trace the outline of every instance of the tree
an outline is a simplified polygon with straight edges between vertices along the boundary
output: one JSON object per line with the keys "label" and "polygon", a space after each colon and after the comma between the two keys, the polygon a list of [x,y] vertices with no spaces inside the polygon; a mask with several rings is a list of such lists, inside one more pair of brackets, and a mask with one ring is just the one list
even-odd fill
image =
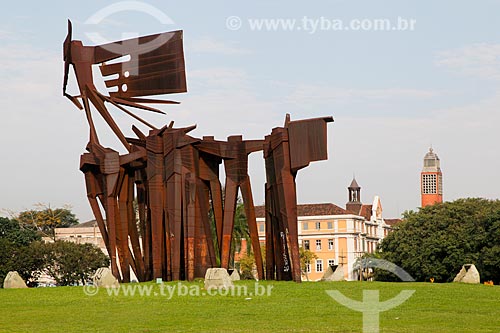
{"label": "tree", "polygon": [[[54,243],[43,243],[34,223],[30,223],[25,220],[21,223],[17,220],[0,217],[0,285],[3,285],[3,281],[8,271],[17,271],[29,286],[34,286],[38,278],[42,272],[47,272],[61,285],[75,284],[79,282],[85,283],[97,268],[109,265],[109,260],[100,249],[91,244],[80,244],[58,241]],[[78,221],[68,209],[57,209],[52,211],[39,212],[39,219],[45,214],[51,214],[57,218],[59,226],[69,226]],[[24,219],[28,216],[36,216],[38,212],[30,211],[19,214]],[[45,224],[42,228],[47,227]]]}
{"label": "tree", "polygon": [[[254,279],[254,269],[256,269],[256,265],[255,256],[253,252],[248,252],[240,258],[239,265],[240,275],[241,279],[246,280],[250,280]],[[266,254],[265,245],[261,245],[260,248],[264,270],[266,266]]]}
{"label": "tree", "polygon": [[[242,239],[246,240],[247,249],[246,253],[251,253],[251,246],[250,235],[247,220],[243,203],[241,197],[238,197],[235,212],[234,223],[232,235],[232,239],[230,251],[230,262],[234,268],[234,260],[235,252],[241,250]],[[216,254],[216,259],[218,264],[220,264],[220,258],[219,254],[220,250],[220,244],[217,243],[217,234],[213,209],[210,204],[210,208],[208,214],[212,237],[214,241],[214,247]],[[222,192],[224,196],[224,187]]]}
{"label": "tree", "polygon": [[381,243],[378,249],[379,253],[383,258],[396,264],[404,269],[418,281],[427,281],[432,277],[438,282],[451,282],[463,264],[475,264],[479,271],[483,280],[494,280],[496,284],[500,282],[500,201],[475,198],[468,198],[425,207],[416,212],[412,211],[405,212],[403,221]]}
{"label": "tree", "polygon": [[240,264],[241,279],[244,280],[253,280],[254,278],[253,272],[255,264],[255,259],[253,254],[248,254],[247,252],[247,254],[241,257],[239,262]]}
{"label": "tree", "polygon": [[3,282],[5,277],[10,270],[11,266],[10,267],[10,263],[15,246],[12,242],[5,238],[0,237],[0,287],[3,287]]}
{"label": "tree", "polygon": [[243,201],[239,198],[236,206],[231,246],[230,262],[233,262],[234,267],[234,257],[236,251],[241,251],[242,240],[245,239],[247,247],[246,249],[246,253],[251,254],[251,243],[249,230],[246,216]]}
{"label": "tree", "polygon": [[308,270],[308,265],[310,265],[311,261],[318,258],[317,255],[309,250],[307,250],[302,247],[299,248],[300,259],[300,263],[302,274],[305,275],[307,281],[309,281]]}
{"label": "tree", "polygon": [[44,235],[50,237],[55,240],[55,234],[54,229],[59,228],[70,227],[79,223],[78,220],[68,207],[52,209],[52,207],[41,204],[36,204],[37,209],[20,212],[17,218],[21,225],[31,226],[35,228]]}
{"label": "tree", "polygon": [[3,238],[18,246],[23,246],[27,245],[36,240],[40,240],[41,238],[38,234],[35,228],[29,225],[21,225],[17,220],[0,217],[0,238]]}
{"label": "tree", "polygon": [[47,255],[47,263],[45,268],[48,274],[55,279],[58,285],[72,285],[80,283],[84,284],[89,281],[94,271],[101,267],[107,267],[109,264],[109,259],[99,248],[92,244],[80,244],[62,241],[55,241],[57,242],[45,244],[48,248]]}
{"label": "tree", "polygon": [[33,227],[20,225],[17,220],[0,217],[0,285],[3,285],[3,281],[8,272],[13,270],[17,271],[24,280],[30,285],[35,281],[43,267],[43,252],[38,248],[34,244],[41,239],[37,232]]}
{"label": "tree", "polygon": [[14,270],[18,272],[21,277],[26,281],[29,287],[36,286],[38,279],[45,269],[47,262],[47,248],[46,244],[40,241],[35,241],[26,246],[14,248],[11,253],[11,258],[9,264],[10,270]]}

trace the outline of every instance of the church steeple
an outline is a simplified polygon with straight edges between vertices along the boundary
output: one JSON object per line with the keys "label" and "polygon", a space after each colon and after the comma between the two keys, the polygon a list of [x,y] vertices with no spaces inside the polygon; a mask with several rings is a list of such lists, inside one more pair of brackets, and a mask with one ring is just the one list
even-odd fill
{"label": "church steeple", "polygon": [[353,179],[351,183],[348,188],[349,198],[349,200],[346,205],[346,210],[352,213],[353,214],[359,214],[360,210],[362,206],[360,195],[360,193],[361,189],[356,180],[354,176]]}
{"label": "church steeple", "polygon": [[440,167],[440,160],[436,153],[434,152],[432,146],[427,153],[424,158],[424,165],[421,174],[421,203],[422,207],[423,207],[437,203],[441,203],[443,200],[443,194],[442,173]]}

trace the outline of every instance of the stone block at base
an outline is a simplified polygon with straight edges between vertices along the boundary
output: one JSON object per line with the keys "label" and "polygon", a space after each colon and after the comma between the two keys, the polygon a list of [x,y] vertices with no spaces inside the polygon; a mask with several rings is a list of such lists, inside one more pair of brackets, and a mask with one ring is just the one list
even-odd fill
{"label": "stone block at base", "polygon": [[230,276],[230,279],[233,281],[239,281],[241,279],[240,276],[240,275],[237,270],[234,270]]}
{"label": "stone block at base", "polygon": [[462,266],[462,268],[459,273],[455,277],[453,282],[457,282],[475,284],[479,284],[480,282],[480,275],[477,269],[474,264],[467,264]]}
{"label": "stone block at base", "polygon": [[210,268],[206,270],[204,286],[207,290],[215,288],[218,289],[228,289],[234,287],[234,285],[226,269],[222,268]]}
{"label": "stone block at base", "polygon": [[119,287],[119,283],[117,279],[114,276],[111,271],[108,267],[100,267],[96,272],[93,277],[93,280],[94,286],[100,287],[111,288],[115,288]]}
{"label": "stone block at base", "polygon": [[4,289],[19,288],[28,288],[26,284],[22,278],[20,276],[17,271],[9,271],[7,275],[4,280],[3,287]]}
{"label": "stone block at base", "polygon": [[321,280],[322,281],[344,281],[346,280],[344,274],[344,265],[340,264],[340,265],[332,267],[333,266],[328,266],[328,268]]}

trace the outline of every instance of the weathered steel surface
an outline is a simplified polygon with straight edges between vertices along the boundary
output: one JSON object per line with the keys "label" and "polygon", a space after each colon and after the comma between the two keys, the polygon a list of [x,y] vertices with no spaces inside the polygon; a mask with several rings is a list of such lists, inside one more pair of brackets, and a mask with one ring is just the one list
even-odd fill
{"label": "weathered steel surface", "polygon": [[295,178],[298,170],[308,165],[312,161],[327,159],[327,132],[326,123],[333,121],[332,117],[291,121],[288,114],[283,128],[274,128],[271,134],[267,136],[265,142],[264,157],[266,161],[266,173],[267,177],[266,192],[266,278],[271,279],[301,281],[300,260],[298,242],[297,204]]}
{"label": "weathered steel surface", "polygon": [[[145,104],[178,104],[172,101],[156,100],[145,96],[187,92],[181,31],[168,32],[95,46],[84,46],[81,41],[72,40],[72,26],[68,21],[68,35],[64,43],[64,71],[63,94],[84,111],[89,127],[89,141],[86,152],[81,157],[80,168],[85,176],[88,199],[110,256],[112,274],[121,281],[130,281],[131,269],[141,282],[161,277],[165,280],[193,279],[204,276],[208,268],[220,266],[229,269],[238,191],[241,191],[253,251],[259,278],[300,281],[295,178],[297,171],[311,162],[327,158],[326,123],[334,120],[330,117],[291,121],[288,115],[284,127],[275,129],[263,140],[245,140],[240,136],[231,136],[225,141],[218,141],[208,135],[200,139],[187,134],[197,127],[175,128],[172,123],[158,129],[127,108],[164,113]],[[264,270],[248,168],[248,154],[263,150],[266,166],[266,269]],[[101,145],[94,123],[91,105],[100,114],[127,151],[124,155]],[[132,125],[136,138],[126,138],[108,110],[106,102],[150,128],[148,135]],[[93,83],[92,66],[99,64],[109,95],[101,94]],[[80,95],[73,96],[66,92],[71,67],[75,72]],[[225,189],[221,186],[219,170],[222,163],[225,169]],[[209,212],[213,213],[213,221],[209,220]]]}

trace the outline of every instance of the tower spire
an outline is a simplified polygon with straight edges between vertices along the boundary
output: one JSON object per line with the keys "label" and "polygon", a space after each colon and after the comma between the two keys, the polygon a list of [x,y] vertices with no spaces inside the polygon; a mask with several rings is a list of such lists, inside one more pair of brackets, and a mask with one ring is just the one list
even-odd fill
{"label": "tower spire", "polygon": [[360,194],[361,189],[356,180],[354,175],[353,174],[353,178],[348,188],[349,198],[349,200],[346,205],[346,210],[352,213],[353,214],[359,214],[362,205],[361,201]]}

